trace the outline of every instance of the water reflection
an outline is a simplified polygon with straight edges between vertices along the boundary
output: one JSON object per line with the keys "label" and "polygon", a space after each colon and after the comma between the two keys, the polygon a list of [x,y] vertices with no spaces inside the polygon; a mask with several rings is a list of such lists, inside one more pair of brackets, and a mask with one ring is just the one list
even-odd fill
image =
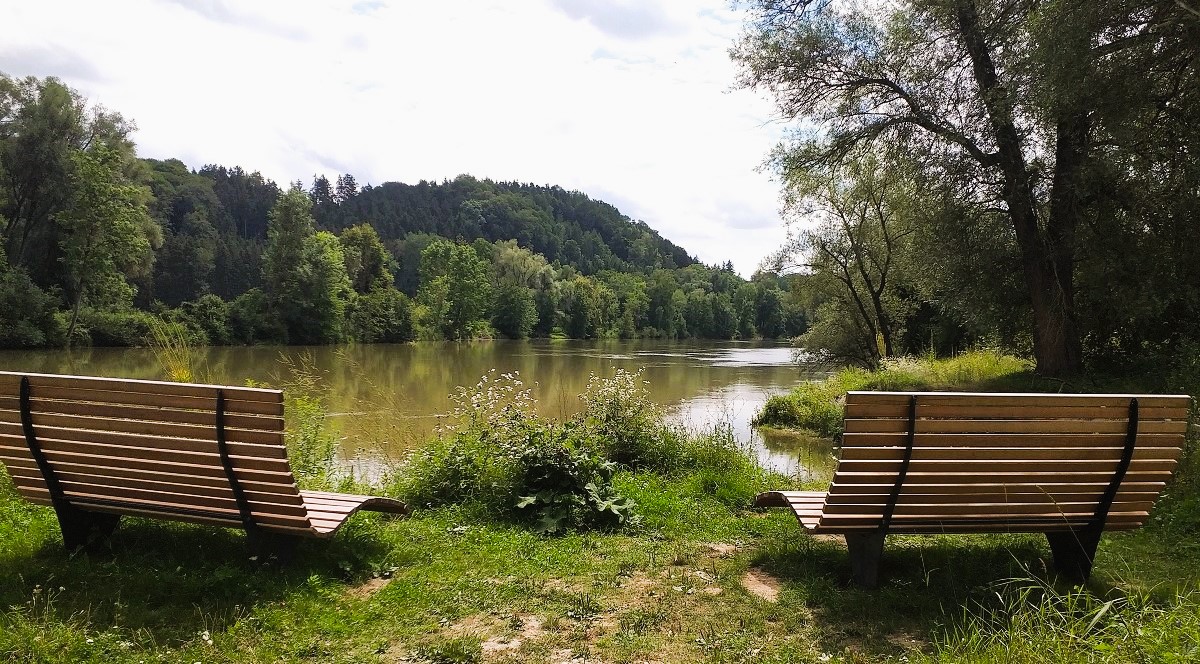
{"label": "water reflection", "polygon": [[[428,438],[442,416],[453,407],[448,395],[459,385],[472,385],[488,371],[517,372],[531,389],[543,415],[562,419],[579,411],[581,395],[591,374],[609,376],[618,368],[644,371],[652,401],[665,407],[674,419],[701,428],[718,422],[730,424],[739,440],[753,448],[763,462],[784,472],[816,473],[825,466],[830,451],[811,441],[803,443],[773,434],[759,435],[748,423],[768,395],[784,392],[808,376],[791,363],[790,347],[763,343],[664,342],[651,340],[586,342],[541,340],[322,347],[241,347],[197,349],[198,363],[204,381],[225,384],[243,384],[248,380],[268,385],[288,384],[298,368],[318,373],[327,392],[327,403],[344,436],[347,456],[357,448],[396,458]],[[0,352],[0,367],[10,370],[159,379],[164,375],[151,349],[92,348],[75,350]]]}

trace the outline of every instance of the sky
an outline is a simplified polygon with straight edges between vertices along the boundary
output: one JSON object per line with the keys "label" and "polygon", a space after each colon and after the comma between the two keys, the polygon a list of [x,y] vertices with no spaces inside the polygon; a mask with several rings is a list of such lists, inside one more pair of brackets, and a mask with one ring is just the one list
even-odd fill
{"label": "sky", "polygon": [[139,155],[179,159],[194,169],[210,163],[256,170],[280,184],[349,172],[360,183],[439,181],[464,173],[480,178],[561,186],[613,204],[632,219],[640,219],[706,263],[730,261],[747,278],[787,236],[778,209],[779,187],[760,165],[784,133],[767,100],[755,92],[734,89],[735,70],[727,51],[742,30],[742,16],[724,0],[470,0],[465,2],[394,0],[214,0],[0,1],[0,71],[12,76],[57,76],[90,100],[135,120]]}

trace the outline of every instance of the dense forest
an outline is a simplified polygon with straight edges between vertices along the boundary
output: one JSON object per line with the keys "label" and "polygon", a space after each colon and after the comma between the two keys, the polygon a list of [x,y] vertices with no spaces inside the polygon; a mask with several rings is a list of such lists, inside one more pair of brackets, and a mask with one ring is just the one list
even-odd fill
{"label": "dense forest", "polygon": [[194,171],[179,160],[139,159],[130,138],[134,125],[118,114],[93,105],[57,79],[0,77],[0,348],[76,345],[133,345],[145,343],[160,321],[176,325],[192,342],[210,344],[380,342],[438,339],[551,337],[775,338],[797,335],[806,329],[802,278],[760,273],[747,281],[724,266],[704,266],[642,222],[631,220],[610,205],[558,187],[481,180],[465,175],[439,183],[358,185],[353,175],[318,176],[281,187],[256,172],[211,164]]}

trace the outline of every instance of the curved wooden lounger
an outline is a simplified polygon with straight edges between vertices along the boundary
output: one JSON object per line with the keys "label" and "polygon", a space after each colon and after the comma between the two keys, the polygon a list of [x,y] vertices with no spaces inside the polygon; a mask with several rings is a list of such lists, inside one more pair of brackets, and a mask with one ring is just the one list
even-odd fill
{"label": "curved wooden lounger", "polygon": [[401,501],[380,497],[299,490],[285,452],[282,391],[266,389],[73,376],[0,372],[0,457],[20,494],[29,501],[55,508],[67,547],[73,549],[112,532],[122,514],[243,528],[255,539],[329,538],[359,509],[406,515],[409,510]]}
{"label": "curved wooden lounger", "polygon": [[1046,533],[1059,572],[1081,582],[1089,577],[1101,531],[1134,529],[1142,525],[1181,457],[1192,398],[1185,395],[1110,395],[850,392],[847,397],[841,457],[829,491],[773,491],[758,495],[756,506],[790,508],[806,532],[845,535],[856,583],[875,586],[885,535],[895,533],[918,534],[997,532]]}

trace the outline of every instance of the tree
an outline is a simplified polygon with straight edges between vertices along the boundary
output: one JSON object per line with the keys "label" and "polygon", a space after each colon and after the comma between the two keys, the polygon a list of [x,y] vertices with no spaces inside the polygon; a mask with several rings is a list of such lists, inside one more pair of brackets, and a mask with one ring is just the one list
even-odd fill
{"label": "tree", "polygon": [[511,339],[521,339],[528,338],[538,320],[538,310],[533,289],[514,283],[502,283],[497,290],[492,324],[498,332]]}
{"label": "tree", "polygon": [[264,281],[271,310],[277,313],[288,343],[312,344],[334,342],[341,338],[341,324],[350,287],[340,242],[332,233],[316,232],[311,214],[311,200],[302,190],[292,189],[281,196],[271,212],[267,246],[264,255]]}
{"label": "tree", "polygon": [[152,261],[153,256],[146,229],[153,225],[145,205],[147,192],[126,180],[121,170],[121,154],[102,142],[89,151],[72,153],[72,197],[67,207],[57,218],[62,234],[61,247],[71,306],[71,317],[67,332],[68,341],[72,339],[81,306],[85,301],[99,305],[128,304],[134,292],[125,279],[126,274]]}
{"label": "tree", "polygon": [[806,176],[793,175],[786,197],[788,208],[809,224],[773,258],[775,271],[797,266],[817,276],[823,300],[838,300],[840,304],[827,306],[825,318],[852,316],[853,324],[837,321],[836,329],[863,336],[859,339],[833,341],[835,335],[829,325],[808,341],[820,340],[824,345],[813,349],[833,352],[835,348],[855,348],[861,352],[838,358],[856,360],[874,369],[882,357],[896,356],[909,305],[899,292],[900,268],[912,231],[912,219],[907,210],[913,189],[897,159],[887,168],[871,156],[835,168],[824,178],[811,173]]}
{"label": "tree", "polygon": [[[871,145],[892,144],[917,157],[931,181],[980,209],[1001,209],[1008,220],[1019,254],[1032,325],[1033,351],[1040,374],[1063,375],[1077,371],[1082,363],[1080,318],[1076,306],[1076,271],[1081,231],[1103,194],[1102,165],[1126,149],[1145,150],[1146,144],[1134,145],[1113,109],[1162,107],[1187,94],[1178,73],[1194,71],[1197,31],[1179,2],[1126,3],[1042,2],[983,0],[923,0],[884,5],[852,5],[815,0],[755,0],[748,30],[732,55],[741,67],[740,84],[771,93],[784,117],[815,123],[820,128],[777,150],[774,161],[784,176],[840,165]],[[1114,87],[1113,82],[1144,76],[1130,60],[1149,71],[1148,85]]]}
{"label": "tree", "polygon": [[25,268],[37,284],[44,288],[62,284],[60,229],[54,219],[79,200],[73,190],[74,183],[86,178],[75,173],[79,153],[100,146],[115,155],[105,166],[118,170],[127,179],[133,148],[127,137],[134,127],[118,114],[88,105],[85,99],[53,77],[16,79],[0,74],[0,241],[10,264]]}
{"label": "tree", "polygon": [[439,239],[429,244],[421,254],[421,283],[417,299],[429,312],[428,324],[439,331],[446,339],[468,339],[477,327],[490,319],[490,306],[492,302],[492,287],[489,267],[470,246]]}

